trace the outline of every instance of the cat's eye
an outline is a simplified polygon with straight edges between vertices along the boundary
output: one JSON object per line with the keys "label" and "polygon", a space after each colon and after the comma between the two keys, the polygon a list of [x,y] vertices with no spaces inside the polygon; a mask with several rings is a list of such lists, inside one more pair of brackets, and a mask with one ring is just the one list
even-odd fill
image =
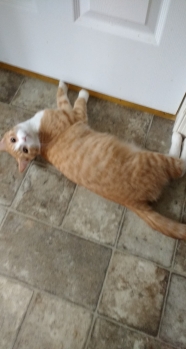
{"label": "cat's eye", "polygon": [[15,141],[17,140],[13,137],[9,140],[13,143],[17,142]]}
{"label": "cat's eye", "polygon": [[23,151],[24,153],[28,153],[28,149],[25,147],[23,147]]}

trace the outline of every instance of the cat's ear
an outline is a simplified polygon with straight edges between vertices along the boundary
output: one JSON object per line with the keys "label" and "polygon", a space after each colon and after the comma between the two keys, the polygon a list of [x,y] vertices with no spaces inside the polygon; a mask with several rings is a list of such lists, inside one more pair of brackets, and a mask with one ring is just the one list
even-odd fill
{"label": "cat's ear", "polygon": [[6,149],[6,145],[4,140],[3,138],[0,142],[0,151],[5,151]]}
{"label": "cat's ear", "polygon": [[28,160],[22,159],[18,159],[18,162],[19,172],[22,172],[20,173],[24,172],[24,171],[27,167],[30,161]]}

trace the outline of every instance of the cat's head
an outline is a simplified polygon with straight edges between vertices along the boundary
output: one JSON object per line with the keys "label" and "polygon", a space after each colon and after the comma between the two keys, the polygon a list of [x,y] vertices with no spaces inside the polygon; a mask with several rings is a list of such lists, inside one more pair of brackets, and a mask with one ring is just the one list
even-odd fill
{"label": "cat's head", "polygon": [[30,132],[26,131],[23,125],[19,124],[4,134],[3,138],[0,142],[0,151],[5,151],[12,155],[17,161],[18,163],[19,171],[22,172],[25,170],[31,160],[33,160],[40,152],[40,144],[38,135],[32,132]]}

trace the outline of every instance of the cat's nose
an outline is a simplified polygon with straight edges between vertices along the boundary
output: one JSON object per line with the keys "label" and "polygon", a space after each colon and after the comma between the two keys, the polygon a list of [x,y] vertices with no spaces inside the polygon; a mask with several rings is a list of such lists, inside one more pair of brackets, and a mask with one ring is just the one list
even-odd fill
{"label": "cat's nose", "polygon": [[24,139],[22,140],[26,141],[26,136],[21,138]]}

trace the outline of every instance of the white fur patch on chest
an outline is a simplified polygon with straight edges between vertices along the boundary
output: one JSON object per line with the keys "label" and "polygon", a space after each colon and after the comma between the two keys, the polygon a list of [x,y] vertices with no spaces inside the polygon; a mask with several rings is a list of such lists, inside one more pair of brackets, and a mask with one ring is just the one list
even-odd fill
{"label": "white fur patch on chest", "polygon": [[33,117],[29,119],[24,122],[21,123],[17,126],[19,126],[23,129],[28,131],[29,133],[29,129],[38,133],[40,128],[41,120],[44,114],[44,110],[37,112]]}
{"label": "white fur patch on chest", "polygon": [[29,121],[30,125],[31,123],[32,128],[36,130],[38,132],[39,132],[41,121],[42,118],[44,114],[44,110],[37,112]]}
{"label": "white fur patch on chest", "polygon": [[39,132],[42,116],[43,118],[44,110],[36,113],[33,117],[26,121],[17,125],[17,141],[14,146],[15,150],[22,149],[24,145],[25,146],[29,147],[34,146],[40,147],[39,134]]}

